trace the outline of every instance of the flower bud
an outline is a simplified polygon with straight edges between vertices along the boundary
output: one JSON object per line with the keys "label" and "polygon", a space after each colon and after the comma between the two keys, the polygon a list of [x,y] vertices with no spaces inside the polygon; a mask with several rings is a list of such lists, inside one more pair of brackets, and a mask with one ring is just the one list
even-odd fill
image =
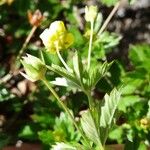
{"label": "flower bud", "polygon": [[32,15],[31,11],[28,11],[28,17],[29,23],[33,26],[39,26],[43,19],[43,17],[40,11],[41,10],[36,10]]}
{"label": "flower bud", "polygon": [[44,30],[42,34],[40,36],[41,40],[42,38],[43,43],[47,50],[48,51],[52,53],[55,53],[56,52],[56,48],[58,48],[60,50],[65,49],[72,45],[72,44],[74,40],[73,35],[70,33],[68,33],[65,27],[63,22],[61,21],[56,21],[52,23],[49,28]]}
{"label": "flower bud", "polygon": [[96,19],[98,11],[97,13],[97,6],[92,6],[94,5],[87,7],[86,5],[85,10],[85,20],[88,22],[94,22],[95,18]]}
{"label": "flower bud", "polygon": [[21,72],[22,75],[29,80],[32,80],[30,81],[34,82],[43,78],[46,72],[46,67],[41,60],[36,57],[35,57],[31,55],[27,54],[27,56],[22,58],[24,59],[22,60],[21,61],[24,67],[24,69],[26,73],[27,74],[25,74]]}

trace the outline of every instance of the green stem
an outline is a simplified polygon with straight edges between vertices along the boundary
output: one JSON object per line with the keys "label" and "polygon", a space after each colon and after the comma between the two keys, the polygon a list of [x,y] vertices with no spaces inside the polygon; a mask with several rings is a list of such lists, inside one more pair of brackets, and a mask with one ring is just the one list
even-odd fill
{"label": "green stem", "polygon": [[86,94],[88,99],[89,105],[90,110],[92,110],[92,109],[94,106],[91,95],[89,92],[85,91],[85,95]]}
{"label": "green stem", "polygon": [[85,141],[89,146],[90,147],[91,147],[90,143],[88,141],[87,137],[86,137],[81,129],[77,124],[74,119],[74,118],[69,110],[62,101],[58,95],[52,87],[50,83],[45,79],[47,78],[43,78],[42,80],[44,83],[55,97],[57,100],[57,101],[59,104],[64,110],[68,115],[74,124],[76,128],[80,133]]}
{"label": "green stem", "polygon": [[72,69],[70,69],[62,57],[59,51],[58,44],[56,44],[56,52],[58,56],[58,57],[66,69],[70,72],[72,72]]}
{"label": "green stem", "polygon": [[89,45],[88,54],[88,63],[87,70],[89,70],[90,66],[91,56],[92,44],[93,38],[93,34],[94,22],[92,21],[89,23],[91,24],[90,37]]}

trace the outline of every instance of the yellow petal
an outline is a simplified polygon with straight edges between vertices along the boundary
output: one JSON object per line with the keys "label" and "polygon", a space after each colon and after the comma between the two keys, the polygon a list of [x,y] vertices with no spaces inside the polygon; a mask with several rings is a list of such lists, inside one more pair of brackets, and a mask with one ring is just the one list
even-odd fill
{"label": "yellow petal", "polygon": [[56,21],[52,23],[51,22],[50,28],[51,34],[55,33],[58,32],[56,33],[66,32],[66,29],[63,22],[61,21]]}
{"label": "yellow petal", "polygon": [[74,40],[74,35],[73,37],[72,33],[67,33],[65,39],[65,48],[67,48],[73,44]]}

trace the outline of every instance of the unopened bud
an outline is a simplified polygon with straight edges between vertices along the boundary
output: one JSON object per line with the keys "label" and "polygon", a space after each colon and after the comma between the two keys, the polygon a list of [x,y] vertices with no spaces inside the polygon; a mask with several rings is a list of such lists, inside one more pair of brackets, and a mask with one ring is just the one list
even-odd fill
{"label": "unopened bud", "polygon": [[28,17],[29,23],[33,26],[39,26],[40,24],[43,19],[43,17],[40,11],[41,10],[36,10],[32,15],[31,11],[28,11]]}
{"label": "unopened bud", "polygon": [[21,61],[24,67],[24,69],[26,73],[27,74],[25,74],[21,72],[22,75],[26,78],[33,82],[41,79],[45,76],[46,71],[46,67],[42,61],[38,58],[31,55],[27,54],[27,56],[22,58],[24,59],[22,60]]}
{"label": "unopened bud", "polygon": [[98,11],[97,13],[97,6],[92,6],[94,5],[87,7],[86,5],[85,10],[85,20],[88,22],[94,22],[95,18],[96,19]]}

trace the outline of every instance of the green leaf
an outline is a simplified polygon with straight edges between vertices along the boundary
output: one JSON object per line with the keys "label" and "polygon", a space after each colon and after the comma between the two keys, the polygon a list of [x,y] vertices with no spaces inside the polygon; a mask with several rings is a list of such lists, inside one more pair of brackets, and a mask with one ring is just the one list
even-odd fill
{"label": "green leaf", "polygon": [[76,78],[75,76],[74,78],[74,75],[66,70],[66,69],[57,65],[52,64],[51,68],[50,66],[47,66],[48,69],[54,72],[67,79],[68,80],[70,80],[68,81],[73,83],[73,85],[76,85],[74,86],[80,88],[80,83]]}
{"label": "green leaf", "polygon": [[109,69],[112,64],[113,63],[109,63],[105,62],[100,66],[96,67],[91,70],[90,71],[89,78],[87,82],[89,83],[87,83],[90,88],[94,88],[100,79],[105,76]]}
{"label": "green leaf", "polygon": [[83,112],[81,120],[81,125],[83,130],[88,138],[97,145],[101,144],[100,143],[100,140],[99,135],[96,128],[95,124],[90,112],[88,111],[84,111],[86,112]]}
{"label": "green leaf", "polygon": [[19,134],[18,136],[22,138],[29,139],[34,139],[35,135],[35,133],[31,127],[30,125],[25,125],[22,130]]}
{"label": "green leaf", "polygon": [[59,150],[57,149],[62,150],[76,150],[78,149],[69,144],[64,143],[60,142],[62,143],[58,143],[55,145],[53,145],[51,150]]}
{"label": "green leaf", "polygon": [[130,94],[134,93],[136,89],[137,89],[142,85],[143,81],[144,80],[138,79],[133,79],[135,80],[128,78],[125,77],[123,80],[124,85],[125,83],[123,90],[122,88],[122,93],[125,94]]}
{"label": "green leaf", "polygon": [[149,73],[150,71],[149,72],[150,64],[150,60],[149,62],[150,54],[150,46],[147,44],[141,44],[139,45],[131,46],[129,53],[129,58],[130,58],[132,62],[135,67],[141,67],[145,68]]}
{"label": "green leaf", "polygon": [[102,106],[101,111],[100,123],[100,127],[109,128],[111,125],[113,121],[116,110],[118,106],[119,100],[120,102],[120,97],[121,93],[115,89],[113,89],[110,94],[110,95],[107,94],[104,96],[105,100],[104,106]]}
{"label": "green leaf", "polygon": [[110,130],[109,137],[111,140],[116,140],[120,143],[124,142],[123,141],[122,137],[124,132],[122,127],[121,126],[117,126],[116,128],[111,131]]}
{"label": "green leaf", "polygon": [[77,25],[73,26],[70,28],[70,31],[74,36],[75,37],[73,47],[76,49],[81,49],[82,46],[83,48],[85,41],[85,40],[83,36],[79,30],[76,26]]}
{"label": "green leaf", "polygon": [[54,137],[52,131],[48,130],[49,131],[45,130],[40,131],[38,132],[39,138],[43,143],[49,145],[49,144],[54,142]]}
{"label": "green leaf", "polygon": [[81,59],[78,53],[76,52],[73,58],[73,69],[76,76],[80,81],[81,82],[82,82],[82,78],[83,66],[81,60]]}
{"label": "green leaf", "polygon": [[[76,142],[80,140],[81,136],[77,130],[76,130],[74,125],[72,121],[68,115],[69,114],[67,114],[63,112],[61,112],[59,118],[58,116],[55,120],[54,130],[53,135],[54,133],[54,139],[55,137],[57,141],[76,141]],[[70,111],[72,115],[73,115],[72,111]]]}
{"label": "green leaf", "polygon": [[148,148],[144,142],[140,142],[138,149],[139,150],[147,150]]}
{"label": "green leaf", "polygon": [[94,31],[95,33],[98,32],[98,31],[100,28],[102,24],[103,18],[102,13],[98,13],[97,16],[96,21],[95,19]]}
{"label": "green leaf", "polygon": [[0,85],[0,102],[6,101],[15,97],[15,96],[8,91],[3,85]]}
{"label": "green leaf", "polygon": [[141,98],[137,95],[128,95],[123,97],[122,97],[118,105],[118,109],[124,112],[126,112],[127,107],[131,106],[135,106],[133,105],[141,100]]}
{"label": "green leaf", "polygon": [[107,53],[108,49],[112,48],[119,44],[119,40],[120,41],[122,37],[115,33],[104,32],[99,34],[98,32],[98,38],[96,42],[98,43],[102,43],[104,47],[107,51],[106,51]]}
{"label": "green leaf", "polygon": [[101,0],[102,3],[108,6],[112,6],[116,4],[118,1],[119,0]]}

